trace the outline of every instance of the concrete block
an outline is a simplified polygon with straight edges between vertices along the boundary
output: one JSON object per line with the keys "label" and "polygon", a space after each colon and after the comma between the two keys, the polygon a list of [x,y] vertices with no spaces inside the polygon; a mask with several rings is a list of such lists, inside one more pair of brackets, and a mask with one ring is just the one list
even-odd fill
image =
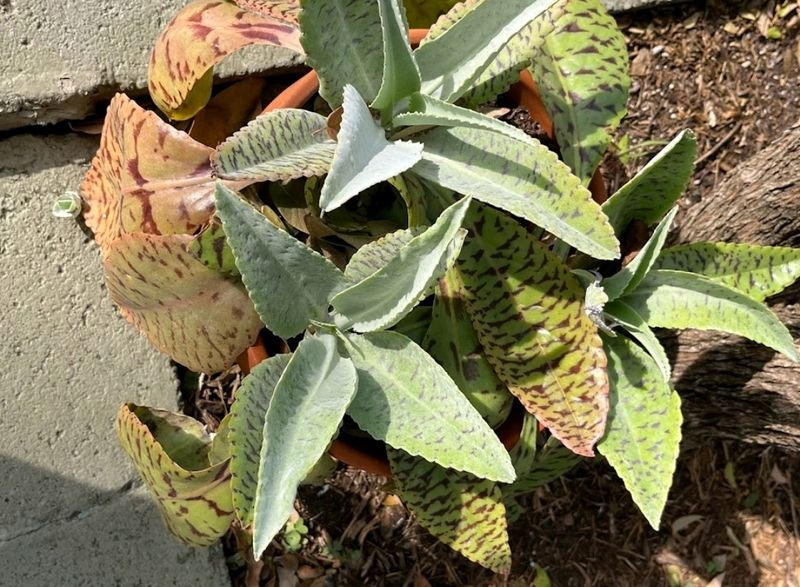
{"label": "concrete block", "polygon": [[144,488],[139,488],[74,517],[27,534],[9,542],[0,542],[0,566],[3,585],[33,587],[111,587],[223,587],[230,584],[220,546],[209,549],[192,548],[178,543],[167,534],[154,504]]}
{"label": "concrete block", "polygon": [[[0,130],[30,125],[80,119],[93,111],[97,101],[110,97],[116,90],[141,91],[146,87],[146,75],[151,47],[162,28],[187,0],[77,0],[70,2],[51,2],[47,0],[0,0]],[[253,72],[292,67],[300,64],[300,58],[291,51],[262,46],[249,48],[227,60],[217,71],[222,78]]]}

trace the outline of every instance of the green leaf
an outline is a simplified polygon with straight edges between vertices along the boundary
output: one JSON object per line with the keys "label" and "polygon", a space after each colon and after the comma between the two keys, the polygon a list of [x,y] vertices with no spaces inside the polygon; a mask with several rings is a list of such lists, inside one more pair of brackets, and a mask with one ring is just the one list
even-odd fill
{"label": "green leaf", "polygon": [[482,129],[460,128],[441,128],[432,131],[423,137],[424,149],[422,161],[413,167],[413,172],[438,184],[502,209],[544,228],[562,240],[597,259],[612,259],[619,256],[619,244],[599,206],[591,198],[591,194],[558,158],[555,154],[532,138],[522,141]]}
{"label": "green leaf", "polygon": [[212,168],[216,176],[220,178],[251,183],[267,181],[287,181],[294,178],[324,175],[330,166],[336,143],[328,138],[326,118],[318,114],[304,110],[286,108],[267,113],[256,118],[217,147],[212,157]]}
{"label": "green leaf", "polygon": [[408,27],[403,6],[401,0],[378,0],[383,34],[384,61],[382,82],[378,95],[372,103],[372,107],[382,111],[386,110],[390,118],[395,105],[402,99],[420,89],[420,74],[412,53],[408,38]]}
{"label": "green leaf", "polygon": [[403,229],[389,233],[377,240],[363,246],[354,253],[345,269],[345,275],[350,282],[355,283],[362,281],[387,265],[398,255],[402,248],[409,244],[414,238],[424,233],[427,227],[416,227],[409,229]]}
{"label": "green leaf", "polygon": [[466,224],[471,231],[457,265],[464,281],[466,306],[486,355],[498,376],[531,413],[570,449],[581,455],[593,456],[592,446],[603,434],[608,406],[608,383],[605,371],[606,360],[596,327],[583,310],[584,290],[565,264],[537,241],[517,222],[500,212],[481,206],[468,216]]}
{"label": "green leaf", "polygon": [[632,498],[654,529],[658,530],[678,457],[682,422],[679,396],[662,377],[655,362],[634,343],[623,337],[603,338],[609,362],[608,367],[611,384],[611,406],[606,434],[598,445],[598,451],[604,456],[622,479]]}
{"label": "green leaf", "polygon": [[432,310],[431,306],[417,306],[392,328],[393,331],[403,335],[410,339],[416,344],[422,346],[426,334],[430,326],[432,317]]}
{"label": "green leaf", "polygon": [[[470,83],[470,88],[460,96],[459,101],[469,108],[473,108],[491,101],[507,91],[513,83],[519,80],[520,72],[530,63],[534,50],[553,29],[554,22],[564,11],[563,2],[554,4],[535,18],[515,35],[504,45],[493,59],[489,61]],[[476,7],[483,0],[468,0],[454,5],[451,10],[436,21],[423,42],[429,42],[440,36],[468,12]]]}
{"label": "green leaf", "polygon": [[422,78],[422,93],[452,103],[471,88],[473,82],[509,41],[535,18],[553,4],[555,0],[484,0],[437,38],[421,45],[414,53]]}
{"label": "green leaf", "polygon": [[241,386],[236,392],[236,397],[230,412],[231,418],[229,435],[231,446],[231,486],[233,493],[233,503],[238,518],[244,528],[253,524],[253,508],[256,492],[265,417],[275,388],[291,357],[291,354],[280,354],[269,358],[257,365],[248,376],[243,379]]}
{"label": "green leaf", "polygon": [[346,284],[343,274],[329,261],[275,226],[234,193],[219,183],[216,191],[217,213],[221,218],[244,283],[260,317],[271,331],[283,338],[289,338],[302,332],[312,319],[323,320],[328,318],[328,300]]}
{"label": "green leaf", "polygon": [[554,437],[550,437],[542,448],[538,451],[532,464],[526,469],[518,468],[518,479],[512,484],[503,488],[504,500],[508,505],[508,500],[533,492],[538,488],[559,478],[576,466],[582,459],[564,446]]}
{"label": "green leaf", "polygon": [[671,366],[665,351],[658,339],[646,322],[636,311],[623,300],[615,300],[605,307],[606,314],[625,328],[642,346],[656,363],[665,382],[669,382],[671,377]]}
{"label": "green leaf", "polygon": [[144,482],[153,494],[163,519],[171,533],[183,542],[195,546],[209,546],[227,531],[234,517],[229,480],[228,460],[211,466],[209,460],[210,439],[199,422],[189,417],[143,406],[124,404],[118,412],[116,423],[117,432],[123,448],[134,463]]}
{"label": "green leaf", "polygon": [[340,316],[341,328],[347,327],[360,332],[365,332],[387,328],[394,324],[410,311],[426,294],[434,284],[454,262],[460,250],[465,234],[461,224],[471,202],[471,198],[465,198],[447,209],[428,230],[415,237],[399,250],[389,263],[362,281],[342,291],[331,300],[331,305]]}
{"label": "green leaf", "polygon": [[502,121],[422,94],[417,93],[410,96],[408,111],[394,117],[391,123],[395,126],[435,126],[480,128],[500,133],[523,141],[527,139],[527,135],[520,129]]}
{"label": "green leaf", "polygon": [[511,563],[511,553],[507,530],[506,511],[502,501],[502,493],[494,482],[477,478],[469,474],[446,469],[404,452],[389,448],[387,452],[395,481],[404,502],[414,514],[418,522],[435,537],[469,559],[497,573],[508,573]]}
{"label": "green leaf", "polygon": [[800,361],[791,336],[787,329],[767,307],[740,292],[720,283],[699,275],[679,271],[659,269],[652,271],[636,290],[621,299],[632,307],[650,326],[681,329],[686,328],[719,330],[739,335],[774,349],[794,361]]}
{"label": "green leaf", "polygon": [[687,186],[694,167],[694,162],[697,152],[695,135],[687,130],[682,132],[642,168],[636,176],[623,186],[602,205],[603,211],[608,217],[617,234],[621,233],[631,220],[637,219],[651,225],[659,221],[668,210],[672,208]]}
{"label": "green leaf", "polygon": [[461,391],[489,425],[495,427],[505,421],[511,409],[513,398],[508,389],[498,377],[484,355],[479,341],[464,304],[464,286],[457,271],[453,267],[438,282],[432,318],[423,346],[428,352],[447,372]]}
{"label": "green leaf", "polygon": [[353,86],[347,84],[344,91],[344,108],[341,126],[338,136],[338,142],[329,173],[321,192],[319,205],[326,213],[334,210],[367,188],[389,179],[412,167],[421,158],[422,144],[402,141],[389,142],[386,138],[384,130],[373,118],[366,103]]}
{"label": "green leaf", "polygon": [[654,268],[679,270],[700,274],[738,290],[755,300],[762,301],[768,297],[781,292],[800,277],[800,249],[795,248],[723,243],[693,243],[669,248],[662,251],[655,263]]}
{"label": "green leaf", "polygon": [[302,33],[300,41],[307,54],[307,64],[317,72],[320,84],[319,92],[333,110],[342,105],[344,85],[352,85],[365,100],[372,102],[378,94],[381,85],[384,56],[382,29],[378,3],[373,1],[353,0],[302,0],[302,10],[299,17]]}
{"label": "green leaf", "polygon": [[339,428],[341,421],[357,387],[357,375],[352,361],[339,355],[337,338],[329,334],[319,334],[300,343],[275,387],[266,415],[254,509],[253,550],[257,560],[290,517],[299,482],[304,479],[323,455]]}
{"label": "green leaf", "polygon": [[653,266],[660,253],[670,228],[678,209],[676,206],[661,221],[650,238],[631,263],[619,270],[616,274],[601,283],[610,301],[616,299],[628,292],[633,291],[644,278]]}
{"label": "green leaf", "polygon": [[412,28],[428,28],[442,14],[451,9],[458,0],[404,0],[409,22]]}
{"label": "green leaf", "polygon": [[[429,224],[428,217],[426,191],[421,179],[411,173],[404,173],[387,180],[398,192],[406,206],[407,210],[407,214],[408,226],[412,227]],[[434,219],[438,214],[430,216]]]}
{"label": "green leaf", "polygon": [[239,272],[235,264],[235,259],[222,226],[218,221],[214,221],[190,242],[186,247],[187,251],[208,268],[226,276],[238,276]]}
{"label": "green leaf", "polygon": [[623,35],[618,29],[615,21],[606,11],[601,0],[561,0],[559,5],[566,12],[557,19],[553,30],[534,51],[531,71],[544,104],[553,121],[555,133],[563,159],[577,176],[587,185],[612,139],[613,132],[625,114],[630,80],[628,73],[628,56]]}
{"label": "green leaf", "polygon": [[507,452],[494,433],[459,390],[444,370],[422,349],[403,335],[393,332],[381,332],[362,335],[348,334],[346,340],[350,356],[358,371],[358,391],[347,412],[364,431],[393,447],[446,467],[471,473],[481,478],[510,482],[514,480],[514,471]]}

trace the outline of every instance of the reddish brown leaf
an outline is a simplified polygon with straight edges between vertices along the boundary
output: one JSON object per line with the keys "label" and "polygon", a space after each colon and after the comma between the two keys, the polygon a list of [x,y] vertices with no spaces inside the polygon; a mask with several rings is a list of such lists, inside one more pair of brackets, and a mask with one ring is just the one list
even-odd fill
{"label": "reddish brown leaf", "polygon": [[148,337],[151,343],[179,363],[195,371],[213,373],[228,367],[255,339],[261,323],[243,286],[237,281],[227,278],[204,265],[186,250],[193,237],[189,235],[174,235],[128,234],[117,239],[109,245],[104,263],[110,295],[126,318]]}
{"label": "reddish brown leaf", "polygon": [[267,82],[262,78],[250,78],[234,84],[217,94],[197,115],[193,121],[189,134],[194,139],[210,147],[214,148],[261,112],[261,97]]}
{"label": "reddish brown leaf", "polygon": [[299,42],[300,33],[296,21],[294,3],[247,0],[241,2],[249,11],[229,2],[218,0],[194,0],[181,9],[159,36],[151,55],[148,84],[151,96],[158,107],[173,119],[184,120],[192,117],[207,103],[211,92],[211,72],[213,67],[228,55],[248,45],[262,44],[286,47],[302,54],[303,50]]}

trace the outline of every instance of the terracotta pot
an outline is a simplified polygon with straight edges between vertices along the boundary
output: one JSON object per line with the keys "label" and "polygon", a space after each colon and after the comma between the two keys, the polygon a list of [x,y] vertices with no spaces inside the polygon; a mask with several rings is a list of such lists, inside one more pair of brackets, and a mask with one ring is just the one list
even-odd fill
{"label": "terracotta pot", "polygon": [[[333,457],[349,465],[374,474],[391,477],[391,472],[383,444],[369,437],[355,437],[343,432],[332,443],[329,452]],[[520,81],[511,88],[508,95],[511,99],[527,109],[534,120],[540,124],[550,138],[553,138],[553,125],[538,94],[535,83],[526,69],[522,73]],[[315,96],[319,87],[318,78],[313,70],[303,76],[281,93],[264,109],[264,113],[283,108],[300,108]],[[519,440],[523,422],[524,410],[519,402],[515,402],[509,417],[494,431],[507,450],[511,450]],[[255,344],[239,357],[239,364],[245,374],[270,355],[269,354],[260,335]],[[589,187],[596,201],[603,202],[607,197],[603,177],[598,170],[595,174]],[[416,46],[427,33],[427,29],[412,29],[409,36],[412,44]]]}

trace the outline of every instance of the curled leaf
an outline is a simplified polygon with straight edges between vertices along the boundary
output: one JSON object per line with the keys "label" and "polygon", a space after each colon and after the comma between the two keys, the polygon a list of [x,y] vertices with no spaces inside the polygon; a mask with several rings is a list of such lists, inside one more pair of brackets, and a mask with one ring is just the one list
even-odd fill
{"label": "curled leaf", "polygon": [[184,415],[127,403],[118,410],[116,425],[122,447],[134,463],[143,480],[154,496],[159,509],[170,532],[182,541],[193,546],[209,546],[227,531],[234,517],[230,484],[230,474],[227,460],[211,466],[209,462],[210,439],[199,422]]}
{"label": "curled leaf", "polygon": [[148,84],[151,96],[158,107],[172,119],[183,120],[193,117],[208,101],[211,93],[212,68],[228,55],[248,45],[263,44],[284,47],[303,54],[299,40],[300,34],[296,19],[296,9],[287,2],[247,1],[249,10],[245,10],[232,3],[221,0],[194,0],[181,9],[161,33],[155,44],[150,61]]}

